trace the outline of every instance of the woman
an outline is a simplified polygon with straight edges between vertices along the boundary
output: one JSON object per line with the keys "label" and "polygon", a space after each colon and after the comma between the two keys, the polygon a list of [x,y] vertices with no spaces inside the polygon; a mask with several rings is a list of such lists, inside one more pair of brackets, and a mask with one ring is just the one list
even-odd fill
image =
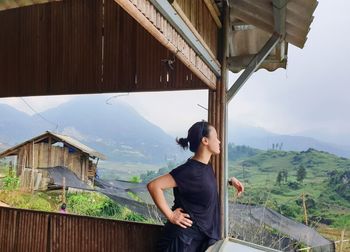
{"label": "woman", "polygon": [[[185,149],[189,147],[190,150],[195,153],[185,164],[181,165],[165,175],[161,176],[150,182],[147,186],[150,193],[156,205],[168,220],[164,227],[162,236],[157,245],[157,251],[167,252],[174,251],[204,251],[211,245],[220,239],[220,213],[216,179],[212,167],[209,163],[211,156],[220,153],[220,143],[215,128],[204,121],[195,123],[189,130],[187,138],[183,138],[177,139],[177,143]],[[164,197],[163,190],[173,187],[174,197],[174,206],[170,209]],[[235,178],[231,178],[230,183],[238,189],[238,194],[244,191],[243,185]]]}

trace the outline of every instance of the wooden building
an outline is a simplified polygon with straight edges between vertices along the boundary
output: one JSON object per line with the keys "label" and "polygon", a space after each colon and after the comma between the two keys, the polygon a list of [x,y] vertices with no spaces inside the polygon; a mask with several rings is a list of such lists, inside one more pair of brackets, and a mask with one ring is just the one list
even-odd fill
{"label": "wooden building", "polygon": [[20,177],[21,187],[38,190],[46,190],[48,185],[53,182],[48,176],[47,170],[56,167],[65,167],[72,171],[78,178],[85,182],[89,181],[93,182],[96,172],[97,164],[99,159],[106,159],[104,155],[94,150],[74,139],[68,136],[62,135],[47,131],[47,132],[8,149],[0,153],[0,158],[12,156],[16,156],[16,175]]}
{"label": "wooden building", "polygon": [[[204,89],[208,91],[208,121],[215,126],[224,148],[219,156],[213,158],[212,162],[217,178],[221,204],[222,230],[222,238],[228,235],[227,197],[227,105],[242,86],[257,69],[262,68],[273,71],[280,67],[285,68],[287,63],[288,47],[291,44],[301,48],[304,46],[317,2],[316,0],[166,0],[1,0],[0,4],[0,97],[121,92],[189,90]],[[235,73],[245,69],[229,90],[228,77],[228,70]]]}

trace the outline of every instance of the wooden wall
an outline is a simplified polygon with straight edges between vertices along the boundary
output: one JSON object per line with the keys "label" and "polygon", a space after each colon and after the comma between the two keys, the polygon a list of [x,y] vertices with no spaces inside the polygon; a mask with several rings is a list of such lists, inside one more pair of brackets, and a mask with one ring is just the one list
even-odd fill
{"label": "wooden wall", "polygon": [[173,55],[112,0],[98,0],[68,0],[7,10],[0,12],[0,81],[1,85],[0,97],[71,94],[82,94],[112,92],[150,91],[159,91],[195,89],[206,89],[207,85],[200,80],[180,61],[176,60],[173,71],[170,71],[169,82],[164,81],[167,69],[163,59],[173,59]]}
{"label": "wooden wall", "polygon": [[219,29],[212,16],[209,10],[203,0],[176,0],[176,2],[181,8],[187,17],[193,25],[216,57],[218,56],[218,35]]}
{"label": "wooden wall", "polygon": [[[34,145],[34,168],[48,168],[52,167],[61,166],[67,167],[71,170],[81,179],[85,181],[87,180],[88,170],[88,164],[89,160],[88,156],[80,152],[70,153],[68,152],[68,148],[65,148],[57,146],[53,146],[47,143],[42,142]],[[24,167],[28,168],[32,168],[33,160],[33,143],[29,143],[20,148],[17,160],[18,160],[17,169],[17,176],[20,176]]]}

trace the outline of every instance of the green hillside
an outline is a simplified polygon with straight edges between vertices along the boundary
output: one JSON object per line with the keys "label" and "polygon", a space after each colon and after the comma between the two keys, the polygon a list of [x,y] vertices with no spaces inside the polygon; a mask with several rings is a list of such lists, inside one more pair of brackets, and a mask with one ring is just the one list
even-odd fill
{"label": "green hillside", "polygon": [[[342,228],[350,227],[350,159],[343,158],[324,152],[311,149],[302,152],[274,150],[265,151],[261,151],[247,147],[242,147],[231,145],[229,147],[229,176],[235,176],[245,182],[245,192],[243,197],[237,199],[240,203],[261,204],[265,204],[275,210],[298,221],[303,221],[304,217],[303,203],[301,195],[305,194],[305,202],[307,209],[308,217],[311,224],[322,223],[336,227]],[[230,193],[231,200],[236,200],[232,189]]]}

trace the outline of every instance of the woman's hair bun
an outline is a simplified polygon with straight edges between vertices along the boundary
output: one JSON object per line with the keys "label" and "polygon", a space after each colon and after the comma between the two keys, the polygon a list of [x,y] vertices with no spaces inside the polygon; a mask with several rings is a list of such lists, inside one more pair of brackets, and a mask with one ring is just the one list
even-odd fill
{"label": "woman's hair bun", "polygon": [[189,140],[186,138],[182,138],[178,139],[177,137],[176,141],[183,149],[187,149],[188,147]]}

